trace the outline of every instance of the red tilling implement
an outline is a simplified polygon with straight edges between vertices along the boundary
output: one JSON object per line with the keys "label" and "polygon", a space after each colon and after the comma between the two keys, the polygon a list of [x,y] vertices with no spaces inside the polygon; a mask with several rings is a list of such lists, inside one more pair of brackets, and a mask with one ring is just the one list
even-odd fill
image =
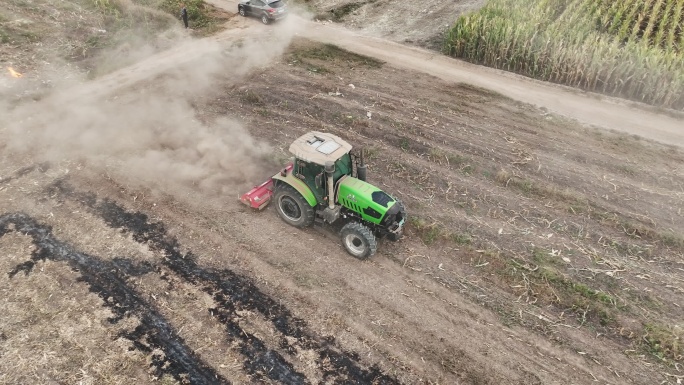
{"label": "red tilling implement", "polygon": [[[256,186],[240,197],[241,202],[255,209],[261,210],[269,203],[271,198],[273,194],[273,189],[274,185],[272,177],[268,179],[268,180],[257,186]],[[293,168],[293,164],[289,164],[284,171],[289,172]]]}

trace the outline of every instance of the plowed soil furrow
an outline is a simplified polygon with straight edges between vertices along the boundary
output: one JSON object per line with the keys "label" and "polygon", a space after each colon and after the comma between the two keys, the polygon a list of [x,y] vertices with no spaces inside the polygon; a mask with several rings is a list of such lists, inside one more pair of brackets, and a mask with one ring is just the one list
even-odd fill
{"label": "plowed soil furrow", "polygon": [[81,273],[81,280],[89,285],[91,291],[97,294],[104,301],[104,305],[114,313],[114,317],[110,318],[110,323],[116,323],[127,317],[134,316],[139,318],[140,324],[136,329],[121,336],[130,340],[135,348],[146,353],[152,353],[156,349],[162,350],[163,355],[154,352],[152,363],[156,375],[170,374],[179,381],[185,378],[193,383],[202,384],[229,384],[228,380],[222,377],[198,358],[184,343],[167,321],[148,303],[140,298],[139,294],[132,290],[127,282],[127,274],[114,264],[103,261],[94,256],[81,253],[54,238],[50,228],[39,223],[28,215],[18,213],[0,215],[0,237],[11,231],[15,231],[30,236],[36,248],[30,260],[17,266],[9,273],[10,277],[22,272],[29,275],[38,261],[50,260],[68,263],[74,269]]}
{"label": "plowed soil furrow", "polygon": [[[198,104],[198,114],[206,121],[236,111],[249,125],[254,136],[269,140],[275,148],[286,149],[292,137],[310,130],[327,130],[368,149],[370,177],[373,183],[402,197],[415,220],[407,230],[408,250],[383,243],[380,253],[401,267],[413,269],[430,276],[456,293],[464,293],[508,322],[523,325],[543,338],[565,345],[594,345],[587,326],[617,351],[630,351],[644,344],[634,339],[653,323],[676,325],[682,313],[679,303],[682,243],[677,234],[682,232],[682,154],[679,150],[627,136],[598,130],[466,84],[444,84],[431,77],[404,72],[388,64],[376,69],[353,62],[353,54],[341,52],[336,56],[323,56],[327,48],[304,42],[296,42],[283,61],[223,90],[236,98],[205,99]],[[277,81],[289,84],[287,90],[271,87]],[[664,314],[655,320],[652,312],[657,306]],[[557,326],[574,324],[582,333]],[[648,382],[647,376],[634,375],[635,382]],[[660,283],[643,289],[644,280]]]}
{"label": "plowed soil furrow", "polygon": [[244,331],[232,320],[236,310],[250,310],[263,314],[282,335],[296,339],[296,346],[292,346],[285,340],[284,344],[285,350],[312,349],[319,353],[318,365],[326,381],[350,381],[354,383],[399,384],[396,379],[383,373],[378,367],[364,368],[355,353],[344,351],[336,347],[333,339],[318,336],[308,329],[305,321],[295,316],[284,306],[263,292],[249,279],[227,269],[218,270],[199,266],[192,252],[181,253],[182,247],[176,238],[169,236],[163,223],[150,221],[146,214],[138,212],[129,212],[111,200],[99,200],[91,193],[77,191],[61,179],[51,186],[51,195],[58,193],[60,197],[79,201],[103,219],[107,225],[130,233],[134,240],[165,256],[161,263],[186,281],[199,286],[214,298],[221,307],[211,311],[225,327],[229,338],[240,341],[239,349],[245,357],[244,369],[258,377],[265,376],[272,380],[288,384],[303,384],[307,382],[303,375],[295,370],[282,354],[269,348],[255,336]]}

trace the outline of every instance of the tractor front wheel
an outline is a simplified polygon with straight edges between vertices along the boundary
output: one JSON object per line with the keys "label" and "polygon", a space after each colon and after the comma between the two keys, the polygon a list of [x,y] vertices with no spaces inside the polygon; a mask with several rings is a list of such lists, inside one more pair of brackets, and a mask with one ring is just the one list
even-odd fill
{"label": "tractor front wheel", "polygon": [[275,188],[274,196],[276,204],[276,210],[279,216],[287,223],[296,227],[305,227],[313,225],[315,214],[313,209],[299,192],[295,190],[292,186],[285,184],[280,184]]}
{"label": "tractor front wheel", "polygon": [[371,230],[362,224],[357,222],[349,222],[340,231],[342,243],[347,251],[353,256],[359,259],[366,259],[375,254],[377,247],[376,239]]}

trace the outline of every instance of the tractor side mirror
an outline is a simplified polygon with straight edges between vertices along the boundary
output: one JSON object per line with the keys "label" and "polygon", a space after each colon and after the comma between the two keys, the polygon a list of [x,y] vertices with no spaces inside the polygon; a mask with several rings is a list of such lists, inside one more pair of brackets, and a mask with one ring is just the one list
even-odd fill
{"label": "tractor side mirror", "polygon": [[318,187],[323,187],[323,180],[322,175],[323,175],[322,173],[315,176],[315,185]]}

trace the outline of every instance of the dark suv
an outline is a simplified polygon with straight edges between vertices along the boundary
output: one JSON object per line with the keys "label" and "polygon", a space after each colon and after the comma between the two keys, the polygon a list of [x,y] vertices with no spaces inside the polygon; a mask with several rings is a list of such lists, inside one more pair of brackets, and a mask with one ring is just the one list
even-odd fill
{"label": "dark suv", "polygon": [[250,15],[259,17],[264,24],[268,24],[272,21],[278,20],[284,18],[287,14],[287,8],[285,4],[282,0],[242,0],[238,5],[238,13],[242,16]]}

